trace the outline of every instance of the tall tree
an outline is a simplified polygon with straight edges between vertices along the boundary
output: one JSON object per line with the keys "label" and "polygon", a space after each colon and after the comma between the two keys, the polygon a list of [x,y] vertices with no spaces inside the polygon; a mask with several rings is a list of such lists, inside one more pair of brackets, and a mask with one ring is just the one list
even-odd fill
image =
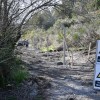
{"label": "tall tree", "polygon": [[72,18],[72,16],[74,4],[76,1],[77,0],[61,0],[61,2],[56,8],[55,6],[56,11],[55,9],[55,15],[56,13],[57,17],[65,18],[67,16],[70,18]]}

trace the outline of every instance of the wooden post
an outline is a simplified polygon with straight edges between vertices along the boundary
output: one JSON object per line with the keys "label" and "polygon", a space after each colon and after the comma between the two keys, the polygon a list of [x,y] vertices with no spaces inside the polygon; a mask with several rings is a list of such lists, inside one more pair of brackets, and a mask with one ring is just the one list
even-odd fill
{"label": "wooden post", "polygon": [[90,56],[91,47],[91,43],[90,41],[88,53],[88,57],[87,60],[88,60]]}
{"label": "wooden post", "polygon": [[35,37],[36,39],[35,35],[33,38],[33,42],[32,45],[33,43],[34,52],[35,54],[36,46],[37,45],[35,39],[36,41]]}
{"label": "wooden post", "polygon": [[65,59],[65,55],[66,53],[65,54],[66,49],[66,45],[65,41],[66,31],[65,27],[63,25],[63,65],[66,65]]}
{"label": "wooden post", "polygon": [[49,36],[48,33],[46,38],[47,46],[47,60],[48,58],[47,66],[49,66],[48,62],[50,61],[49,52]]}
{"label": "wooden post", "polygon": [[72,55],[71,67],[73,67],[73,51],[72,53],[71,51]]}

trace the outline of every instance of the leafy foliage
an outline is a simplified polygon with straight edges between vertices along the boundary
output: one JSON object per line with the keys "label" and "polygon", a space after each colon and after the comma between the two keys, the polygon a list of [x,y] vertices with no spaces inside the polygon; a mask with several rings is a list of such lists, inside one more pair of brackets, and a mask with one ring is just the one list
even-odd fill
{"label": "leafy foliage", "polygon": [[78,40],[79,36],[78,33],[74,33],[73,38],[74,40]]}
{"label": "leafy foliage", "polygon": [[33,25],[33,27],[35,27],[42,28],[46,30],[53,26],[53,25],[55,21],[55,20],[50,11],[48,10],[49,9],[45,10],[40,13],[35,14],[29,21],[28,23]]}
{"label": "leafy foliage", "polygon": [[45,47],[41,48],[41,50],[42,52],[53,51],[55,50],[55,47],[52,45],[48,47]]}
{"label": "leafy foliage", "polygon": [[1,70],[0,73],[0,87],[5,87],[9,84],[18,84],[22,82],[23,80],[27,78],[28,74],[26,69],[24,68],[23,70],[22,66],[23,64],[21,60],[17,58],[13,58],[11,59],[5,63],[1,63],[2,67],[4,67],[5,70],[2,71],[4,71],[3,74]]}

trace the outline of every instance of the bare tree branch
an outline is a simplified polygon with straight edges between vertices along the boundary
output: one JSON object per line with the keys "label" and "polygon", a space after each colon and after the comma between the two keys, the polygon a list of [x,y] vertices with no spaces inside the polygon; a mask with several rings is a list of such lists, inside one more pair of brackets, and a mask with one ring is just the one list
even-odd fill
{"label": "bare tree branch", "polygon": [[41,5],[40,5],[33,9],[28,12],[24,17],[19,27],[19,33],[20,31],[22,26],[26,19],[30,14],[38,9],[39,9],[45,6],[49,6],[47,5],[53,0],[49,0],[49,1]]}

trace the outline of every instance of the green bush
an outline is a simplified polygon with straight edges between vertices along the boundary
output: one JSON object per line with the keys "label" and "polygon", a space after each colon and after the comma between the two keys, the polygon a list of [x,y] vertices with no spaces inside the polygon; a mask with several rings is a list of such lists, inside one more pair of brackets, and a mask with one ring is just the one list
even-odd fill
{"label": "green bush", "polygon": [[41,50],[43,52],[52,51],[56,48],[52,45],[47,48],[48,47],[42,47]]}
{"label": "green bush", "polygon": [[7,62],[1,63],[0,64],[4,69],[3,68],[4,72],[3,70],[4,73],[2,75],[2,68],[0,71],[1,71],[0,74],[0,87],[4,87],[8,85],[9,84],[15,84],[15,85],[20,83],[25,79],[27,78],[28,74],[27,70],[24,68],[22,68],[23,64],[23,63],[20,59],[15,57],[15,58],[8,60]]}
{"label": "green bush", "polygon": [[78,40],[79,36],[78,33],[75,33],[73,36],[74,41],[75,40]]}
{"label": "green bush", "polygon": [[80,27],[81,28],[76,29],[82,34],[85,33],[85,29],[84,29]]}
{"label": "green bush", "polygon": [[63,34],[62,33],[58,33],[58,37],[57,40],[60,44],[62,42],[63,38]]}
{"label": "green bush", "polygon": [[96,5],[98,10],[100,7],[100,0],[96,0]]}
{"label": "green bush", "polygon": [[28,76],[28,72],[25,70],[18,70],[14,72],[13,72],[12,76],[13,74],[12,78],[14,81],[16,85],[17,85],[27,78]]}
{"label": "green bush", "polygon": [[17,83],[17,85],[22,82],[22,81],[28,77],[28,73],[26,69],[24,68],[23,67],[23,62],[18,58],[17,57],[14,61],[14,62],[11,68],[12,68],[11,71],[11,80],[13,80],[16,85]]}

